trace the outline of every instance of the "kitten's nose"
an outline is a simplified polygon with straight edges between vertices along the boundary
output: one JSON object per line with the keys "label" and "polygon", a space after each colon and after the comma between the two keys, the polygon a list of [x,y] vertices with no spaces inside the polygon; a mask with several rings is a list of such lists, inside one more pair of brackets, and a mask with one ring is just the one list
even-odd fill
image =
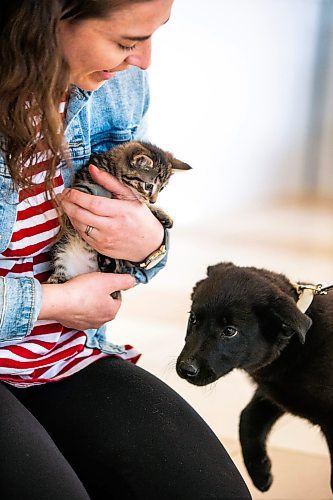
{"label": "kitten's nose", "polygon": [[154,204],[156,202],[158,193],[155,192],[155,194],[154,192],[150,198],[150,203]]}
{"label": "kitten's nose", "polygon": [[184,378],[189,378],[194,377],[199,374],[200,369],[199,364],[194,360],[189,360],[185,361],[180,361],[179,365],[178,366],[178,370],[177,370],[180,376]]}

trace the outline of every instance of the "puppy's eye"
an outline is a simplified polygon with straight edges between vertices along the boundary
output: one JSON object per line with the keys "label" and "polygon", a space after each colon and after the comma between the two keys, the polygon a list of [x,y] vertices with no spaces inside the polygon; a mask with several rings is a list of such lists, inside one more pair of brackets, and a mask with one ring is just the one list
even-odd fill
{"label": "puppy's eye", "polygon": [[196,324],[197,323],[197,319],[195,314],[192,312],[190,312],[189,321],[192,325]]}
{"label": "puppy's eye", "polygon": [[236,336],[238,334],[238,330],[235,327],[231,326],[226,326],[223,330],[223,336],[230,338]]}

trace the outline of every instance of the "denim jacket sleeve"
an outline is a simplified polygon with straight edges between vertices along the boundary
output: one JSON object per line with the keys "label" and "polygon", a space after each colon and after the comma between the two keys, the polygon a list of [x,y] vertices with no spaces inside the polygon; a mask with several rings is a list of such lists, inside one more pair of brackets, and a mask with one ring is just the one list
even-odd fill
{"label": "denim jacket sleeve", "polygon": [[[6,341],[16,341],[29,334],[33,326],[36,321],[41,307],[42,295],[41,285],[36,279],[28,277],[13,278],[9,277],[1,277],[0,282],[0,343]],[[16,219],[16,215],[18,200],[18,193],[14,188],[4,158],[0,154],[0,254],[6,249],[10,241],[13,229]]]}
{"label": "denim jacket sleeve", "polygon": [[138,267],[134,267],[130,268],[129,272],[135,278],[136,284],[145,284],[149,282],[160,270],[164,268],[167,262],[169,246],[169,232],[165,228],[164,244],[166,248],[166,253],[163,259],[159,262],[153,267],[149,269],[143,269]]}
{"label": "denim jacket sleeve", "polygon": [[30,277],[12,278],[8,277],[4,278],[0,278],[0,302],[1,308],[0,331],[0,346],[2,341],[17,341],[29,334],[32,329],[34,324],[37,320],[38,314],[41,308],[42,294],[41,284],[35,279]]}

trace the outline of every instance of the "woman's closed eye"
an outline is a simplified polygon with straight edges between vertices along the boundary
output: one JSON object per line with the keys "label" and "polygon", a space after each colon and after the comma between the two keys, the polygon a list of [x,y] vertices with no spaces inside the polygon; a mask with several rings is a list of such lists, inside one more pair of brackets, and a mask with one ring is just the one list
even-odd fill
{"label": "woman's closed eye", "polygon": [[129,46],[118,43],[117,46],[118,44],[118,46],[121,50],[129,52],[134,50],[135,49],[137,45],[135,44]]}

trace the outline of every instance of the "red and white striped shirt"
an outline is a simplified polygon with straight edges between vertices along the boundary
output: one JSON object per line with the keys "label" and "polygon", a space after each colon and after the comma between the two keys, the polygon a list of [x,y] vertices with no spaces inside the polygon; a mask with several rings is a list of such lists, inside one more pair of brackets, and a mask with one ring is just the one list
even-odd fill
{"label": "red and white striped shirt", "polygon": [[[108,355],[104,353],[99,349],[86,347],[87,334],[83,331],[73,330],[51,320],[36,322],[30,334],[17,341],[0,342],[0,379],[16,386],[27,386],[60,380],[78,371],[95,361]],[[17,216],[11,240],[7,248],[0,256],[0,276],[7,277],[17,277],[24,276],[33,277],[42,283],[46,281],[51,272],[51,264],[49,250],[60,228],[58,215],[51,201],[46,198],[45,191],[45,176],[51,160],[50,150],[39,153],[33,166],[33,188],[23,188],[19,190],[19,203],[17,209]],[[139,357],[137,351],[127,344],[121,354],[112,354],[135,363]],[[53,182],[55,195],[60,193],[65,188],[59,167]],[[63,112],[65,105],[63,101],[59,112]]]}

